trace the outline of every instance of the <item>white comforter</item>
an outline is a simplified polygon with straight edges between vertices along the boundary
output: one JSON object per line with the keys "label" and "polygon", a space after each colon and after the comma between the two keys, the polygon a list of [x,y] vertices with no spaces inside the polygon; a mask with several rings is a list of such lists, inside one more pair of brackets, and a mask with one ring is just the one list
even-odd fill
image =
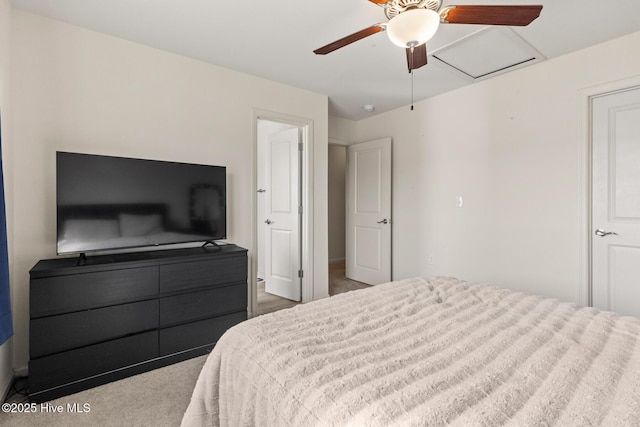
{"label": "white comforter", "polygon": [[344,294],[249,320],[229,330],[220,340],[204,365],[182,424],[186,426],[376,426],[407,425],[434,426],[448,424],[482,426],[511,425],[520,426],[575,425],[640,426],[640,320],[524,294],[445,278],[428,279],[414,278]]}

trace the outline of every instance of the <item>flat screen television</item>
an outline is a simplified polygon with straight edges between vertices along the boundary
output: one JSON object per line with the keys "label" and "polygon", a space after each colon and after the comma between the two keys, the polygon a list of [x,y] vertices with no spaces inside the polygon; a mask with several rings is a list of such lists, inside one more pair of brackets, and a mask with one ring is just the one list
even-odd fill
{"label": "flat screen television", "polygon": [[101,251],[151,247],[192,242],[213,242],[226,238],[226,167],[65,152],[56,152],[57,249],[57,254],[82,254]]}

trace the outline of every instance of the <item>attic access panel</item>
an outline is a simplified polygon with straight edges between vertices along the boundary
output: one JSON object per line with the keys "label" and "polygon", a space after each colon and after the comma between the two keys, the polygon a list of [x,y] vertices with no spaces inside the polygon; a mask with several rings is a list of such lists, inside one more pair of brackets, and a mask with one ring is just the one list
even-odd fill
{"label": "attic access panel", "polygon": [[473,80],[477,80],[490,77],[544,60],[544,56],[509,27],[493,27],[485,28],[434,51],[431,56],[451,70],[460,73]]}

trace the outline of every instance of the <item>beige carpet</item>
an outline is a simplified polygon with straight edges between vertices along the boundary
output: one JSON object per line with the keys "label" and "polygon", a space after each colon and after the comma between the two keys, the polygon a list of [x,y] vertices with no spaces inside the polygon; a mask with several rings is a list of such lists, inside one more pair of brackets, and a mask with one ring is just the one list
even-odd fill
{"label": "beige carpet", "polygon": [[[49,407],[62,405],[65,410],[61,413],[50,413],[42,412],[43,407],[36,403],[37,413],[0,413],[0,425],[14,427],[52,427],[63,426],[67,427],[106,426],[173,426],[178,426],[187,407],[199,373],[207,356],[203,356],[114,382],[48,402]],[[69,413],[66,409],[68,404],[77,404],[81,409],[85,403],[89,405],[89,412],[81,413]]]}

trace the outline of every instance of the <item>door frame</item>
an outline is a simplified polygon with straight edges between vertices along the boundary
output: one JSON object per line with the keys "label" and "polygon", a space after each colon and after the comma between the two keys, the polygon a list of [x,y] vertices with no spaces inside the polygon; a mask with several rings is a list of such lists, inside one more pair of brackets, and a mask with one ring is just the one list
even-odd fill
{"label": "door frame", "polygon": [[251,152],[252,195],[251,220],[252,226],[251,249],[249,253],[249,284],[248,315],[249,319],[257,315],[257,272],[258,238],[257,215],[258,201],[257,164],[258,142],[258,121],[261,120],[284,123],[296,126],[300,129],[301,141],[303,145],[302,158],[302,197],[301,201],[303,206],[302,227],[300,231],[300,237],[302,241],[302,262],[303,276],[301,280],[301,302],[305,303],[313,300],[313,259],[314,253],[313,230],[313,134],[313,120],[305,118],[254,108],[252,112],[252,124],[253,140]]}
{"label": "door frame", "polygon": [[592,208],[592,156],[593,152],[592,127],[592,102],[594,98],[628,90],[640,86],[640,77],[634,77],[585,88],[579,91],[579,157],[581,161],[580,179],[581,195],[581,215],[580,228],[582,232],[580,236],[580,270],[578,275],[579,283],[576,302],[584,306],[592,306],[592,243],[593,239]]}

